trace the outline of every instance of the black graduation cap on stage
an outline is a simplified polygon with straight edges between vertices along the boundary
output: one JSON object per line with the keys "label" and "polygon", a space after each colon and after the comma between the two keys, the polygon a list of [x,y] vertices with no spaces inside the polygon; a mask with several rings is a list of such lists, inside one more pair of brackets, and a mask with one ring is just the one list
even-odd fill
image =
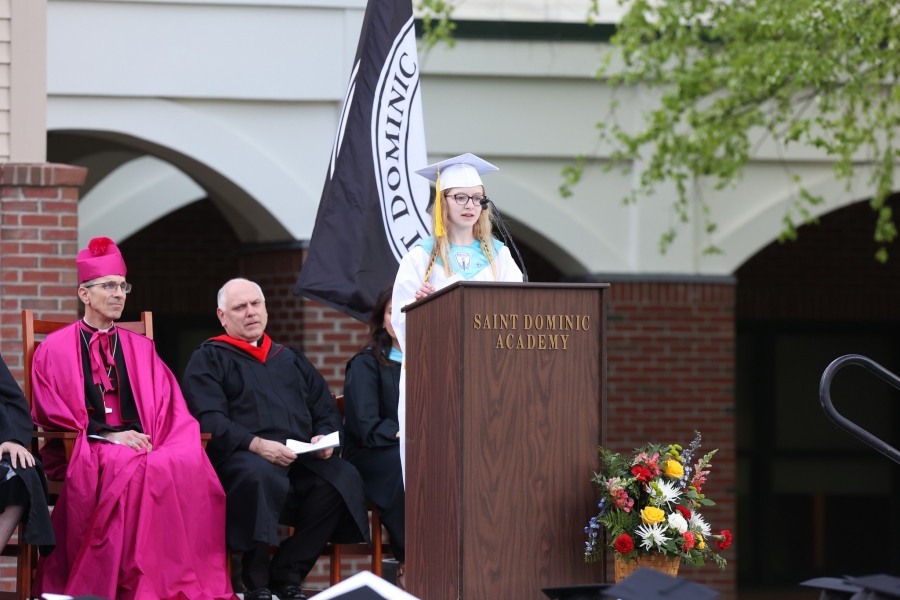
{"label": "black graduation cap on stage", "polygon": [[562,587],[546,588],[541,591],[551,600],[605,600],[607,597],[605,591],[611,585],[607,584],[582,584]]}
{"label": "black graduation cap on stage", "polygon": [[848,579],[834,578],[825,577],[827,578],[817,578],[803,582],[800,585],[822,589],[819,600],[848,600],[855,594],[864,590],[861,586],[851,583]]}
{"label": "black graduation cap on stage", "polygon": [[323,600],[337,599],[344,600],[418,600],[418,599],[368,571],[363,571],[317,594],[315,598]]}
{"label": "black graduation cap on stage", "polygon": [[607,597],[625,600],[705,600],[715,598],[719,593],[705,586],[682,579],[676,578],[648,568],[639,568],[633,574],[617,584],[606,589],[604,593]]}
{"label": "black graduation cap on stage", "polygon": [[900,598],[900,578],[894,576],[882,574],[873,575],[855,578],[851,579],[853,583],[860,585],[866,590],[877,593],[888,598]]}
{"label": "black graduation cap on stage", "polygon": [[820,600],[881,600],[900,599],[900,578],[883,574],[860,577],[830,578],[817,578],[802,583],[801,585],[821,589]]}

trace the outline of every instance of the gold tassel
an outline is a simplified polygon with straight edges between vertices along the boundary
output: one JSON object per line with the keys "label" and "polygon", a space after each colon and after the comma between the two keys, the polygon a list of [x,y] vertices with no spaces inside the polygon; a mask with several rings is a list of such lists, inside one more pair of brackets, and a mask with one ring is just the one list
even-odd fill
{"label": "gold tassel", "polygon": [[445,235],[445,232],[442,220],[442,214],[441,199],[442,195],[441,191],[440,170],[438,169],[436,185],[436,193],[434,205],[435,215],[435,231],[434,233],[435,237],[441,237]]}

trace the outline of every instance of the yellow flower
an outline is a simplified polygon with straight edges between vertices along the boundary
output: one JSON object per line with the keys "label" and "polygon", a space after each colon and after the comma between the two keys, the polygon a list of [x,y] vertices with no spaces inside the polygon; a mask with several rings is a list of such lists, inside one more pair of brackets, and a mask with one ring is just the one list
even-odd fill
{"label": "yellow flower", "polygon": [[654,524],[663,522],[666,519],[664,511],[658,508],[652,506],[648,506],[641,511],[640,515],[644,524]]}
{"label": "yellow flower", "polygon": [[701,550],[705,548],[705,543],[701,535],[699,534],[695,534],[697,541],[696,547]]}
{"label": "yellow flower", "polygon": [[664,472],[668,477],[677,479],[684,477],[684,469],[682,465],[676,460],[671,459],[666,462]]}

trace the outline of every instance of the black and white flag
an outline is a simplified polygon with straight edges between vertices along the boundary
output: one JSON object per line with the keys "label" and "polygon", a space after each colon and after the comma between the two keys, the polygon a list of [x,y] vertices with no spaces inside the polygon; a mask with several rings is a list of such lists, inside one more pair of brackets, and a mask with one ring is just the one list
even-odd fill
{"label": "black and white flag", "polygon": [[430,194],[428,181],[413,172],[427,164],[415,31],[411,0],[369,0],[333,147],[330,162],[307,257],[294,290],[298,294],[323,303],[362,321],[367,321],[378,292],[394,281],[400,259],[417,243],[430,235],[431,220],[426,212]]}

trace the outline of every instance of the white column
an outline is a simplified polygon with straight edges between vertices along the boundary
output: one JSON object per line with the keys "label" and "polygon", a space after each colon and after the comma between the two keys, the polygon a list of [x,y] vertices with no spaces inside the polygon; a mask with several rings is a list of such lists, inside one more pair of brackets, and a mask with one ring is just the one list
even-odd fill
{"label": "white column", "polygon": [[[9,69],[8,131],[9,135],[9,146],[8,161],[19,163],[42,163],[46,162],[47,82],[47,0],[0,0],[0,5],[9,5],[10,22],[9,48],[10,52]],[[4,133],[2,118],[0,118],[0,136]],[[0,52],[4,39],[0,36]],[[0,103],[0,114],[4,109]],[[3,82],[0,77],[0,89]]]}

